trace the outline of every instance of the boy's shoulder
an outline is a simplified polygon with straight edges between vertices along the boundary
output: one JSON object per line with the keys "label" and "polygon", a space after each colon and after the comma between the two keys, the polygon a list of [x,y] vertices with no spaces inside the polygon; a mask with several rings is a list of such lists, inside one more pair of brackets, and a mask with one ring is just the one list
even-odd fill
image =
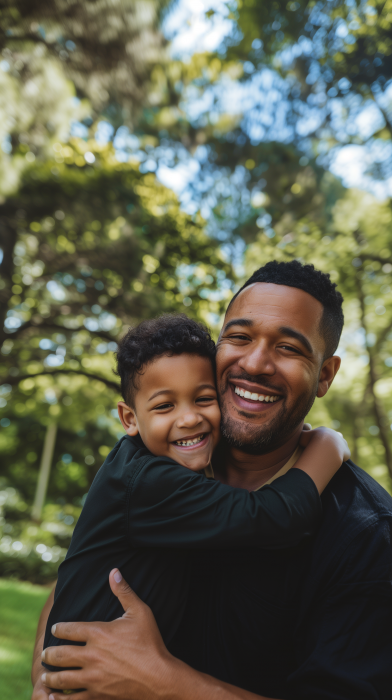
{"label": "boy's shoulder", "polygon": [[142,468],[153,456],[145,446],[141,439],[138,435],[134,437],[124,435],[116,444],[111,451],[98,471],[92,484],[90,491],[94,491],[108,483],[118,482],[125,486],[128,483],[130,478]]}
{"label": "boy's shoulder", "polygon": [[103,465],[111,465],[115,462],[122,463],[128,463],[130,460],[146,458],[153,455],[145,446],[139,435],[131,436],[127,435],[122,436],[108,455]]}

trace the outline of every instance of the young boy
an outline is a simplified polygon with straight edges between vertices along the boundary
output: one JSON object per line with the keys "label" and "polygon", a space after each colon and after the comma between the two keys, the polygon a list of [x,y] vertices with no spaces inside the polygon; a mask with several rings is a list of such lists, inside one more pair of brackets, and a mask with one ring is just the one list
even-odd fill
{"label": "young boy", "polygon": [[152,609],[165,642],[169,648],[179,626],[187,599],[188,577],[187,556],[194,549],[267,548],[286,548],[297,544],[315,531],[321,512],[319,494],[349,454],[345,441],[336,432],[323,429],[311,432],[309,445],[291,470],[256,492],[233,488],[205,476],[204,470],[210,467],[213,452],[219,440],[220,415],[214,377],[215,345],[206,329],[183,314],[144,322],[128,332],[119,344],[117,361],[124,401],[118,404],[119,416],[127,434],[118,442],[96,475],[74,533],[67,557],[60,567],[54,602],[47,625],[44,648],[65,643],[51,635],[51,626],[58,621],[83,620],[112,620],[122,615],[121,606],[108,585],[108,573],[117,566],[135,591]]}

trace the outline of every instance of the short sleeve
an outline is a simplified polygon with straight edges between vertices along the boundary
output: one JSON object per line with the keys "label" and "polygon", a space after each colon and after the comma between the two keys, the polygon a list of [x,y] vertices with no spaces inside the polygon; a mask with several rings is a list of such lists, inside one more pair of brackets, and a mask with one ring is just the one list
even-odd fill
{"label": "short sleeve", "polygon": [[291,675],[288,682],[289,692],[288,700],[372,700],[391,700],[392,694],[392,574],[391,519],[386,518],[376,522],[358,535],[345,552],[335,570],[327,575],[325,584],[314,597],[295,640],[297,655],[296,669]]}

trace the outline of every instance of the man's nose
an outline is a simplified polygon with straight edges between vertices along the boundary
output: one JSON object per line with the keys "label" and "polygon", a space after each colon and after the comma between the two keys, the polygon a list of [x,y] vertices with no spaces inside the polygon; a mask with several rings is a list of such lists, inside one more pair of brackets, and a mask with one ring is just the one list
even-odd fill
{"label": "man's nose", "polygon": [[177,420],[177,427],[182,428],[192,428],[198,426],[202,422],[202,418],[199,413],[193,410],[188,410],[181,414],[181,415]]}
{"label": "man's nose", "polygon": [[238,363],[241,368],[250,375],[258,375],[263,374],[271,376],[275,373],[276,369],[273,359],[271,350],[265,342],[258,343],[253,343],[244,347],[244,353],[241,357]]}

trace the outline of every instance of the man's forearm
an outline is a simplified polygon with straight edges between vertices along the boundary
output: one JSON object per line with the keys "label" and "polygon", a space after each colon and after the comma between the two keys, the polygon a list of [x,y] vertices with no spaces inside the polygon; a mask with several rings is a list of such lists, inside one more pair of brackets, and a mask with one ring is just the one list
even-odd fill
{"label": "man's forearm", "polygon": [[169,694],[165,693],[165,697],[169,700],[271,700],[271,699],[239,688],[218,680],[206,674],[197,671],[191,668],[179,660],[176,659],[172,662],[169,674],[165,684],[166,690],[170,689]]}
{"label": "man's forearm", "polygon": [[41,656],[43,649],[44,637],[48,618],[53,605],[54,595],[54,588],[53,588],[42,610],[39,620],[37,630],[34,650],[33,655],[33,662],[31,676],[33,687],[41,676],[42,673]]}

